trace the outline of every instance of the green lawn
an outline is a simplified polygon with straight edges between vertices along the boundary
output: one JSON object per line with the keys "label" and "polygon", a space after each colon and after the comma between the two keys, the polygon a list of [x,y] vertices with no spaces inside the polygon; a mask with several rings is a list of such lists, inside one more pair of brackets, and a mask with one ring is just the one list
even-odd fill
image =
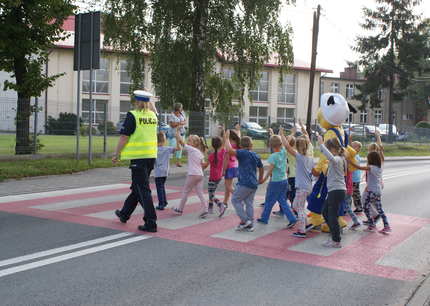
{"label": "green lawn", "polygon": [[[16,179],[34,176],[58,174],[64,174],[87,170],[93,168],[113,167],[112,163],[110,159],[106,159],[96,158],[90,167],[84,157],[79,161],[65,157],[31,160],[10,160],[0,161],[0,181],[7,179]],[[68,136],[42,135],[39,139],[44,146],[39,153],[44,154],[73,154],[75,151],[75,136]],[[388,144],[384,145],[386,156],[430,156],[430,145],[405,143],[399,144]],[[15,135],[0,135],[0,155],[13,156]],[[254,140],[254,149],[258,151],[262,159],[267,159],[269,155],[264,140]],[[99,136],[94,136],[93,141],[93,153],[103,153],[103,137]],[[113,152],[119,136],[108,136],[107,150],[109,153]],[[81,137],[81,153],[86,153],[88,145],[88,137]],[[365,145],[360,155],[364,158],[367,154]],[[315,149],[315,158],[321,154],[316,146]],[[129,163],[123,162],[115,166],[124,166]],[[185,163],[187,159],[183,158],[181,162]]]}
{"label": "green lawn", "polygon": [[[43,147],[38,153],[41,154],[71,154],[75,153],[76,147],[76,136],[50,135],[40,135],[38,138]],[[11,134],[0,134],[0,155],[14,155],[15,145],[15,135]],[[103,136],[93,136],[92,140],[93,142],[93,153],[103,153]],[[119,136],[107,136],[107,152],[114,152]],[[80,152],[84,153],[88,152],[88,136],[84,137],[80,136]],[[254,145],[256,149],[262,149],[266,146],[263,140],[254,140]],[[210,147],[210,140],[208,140],[208,144]]]}
{"label": "green lawn", "polygon": [[[38,153],[43,154],[68,154],[75,153],[76,147],[76,136],[50,135],[40,135],[38,138],[43,147]],[[15,135],[11,134],[2,134],[0,137],[0,155],[13,155],[15,147]],[[103,136],[93,136],[93,153],[103,153]],[[113,152],[117,143],[118,136],[107,136],[107,152]],[[88,136],[80,136],[80,152],[84,153],[88,151]]]}

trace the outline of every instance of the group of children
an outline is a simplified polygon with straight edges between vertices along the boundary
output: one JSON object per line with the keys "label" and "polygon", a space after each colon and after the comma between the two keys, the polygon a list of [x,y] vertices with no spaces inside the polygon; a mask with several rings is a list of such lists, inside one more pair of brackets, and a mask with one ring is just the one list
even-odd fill
{"label": "group of children", "polygon": [[[305,128],[301,124],[303,136],[286,136],[282,127],[277,135],[270,135],[269,144],[272,152],[268,159],[268,168],[265,173],[260,157],[253,151],[253,141],[249,136],[240,137],[239,131],[229,130],[211,139],[212,151],[205,162],[205,156],[207,149],[204,139],[191,134],[185,143],[177,132],[177,147],[165,147],[166,139],[163,133],[158,133],[158,154],[155,169],[155,180],[159,203],[156,209],[163,210],[168,204],[164,186],[168,173],[170,155],[183,147],[187,152],[188,160],[187,175],[179,205],[171,209],[176,213],[182,214],[189,195],[194,190],[199,198],[201,205],[200,218],[206,218],[217,205],[219,218],[224,215],[230,199],[240,221],[237,231],[254,231],[254,199],[258,185],[270,180],[267,187],[263,211],[257,222],[264,224],[268,223],[274,205],[278,202],[281,210],[273,213],[283,216],[288,220],[287,228],[296,228],[293,237],[306,238],[306,200],[312,190],[313,182],[312,168],[314,168],[313,147]],[[356,214],[362,212],[364,202],[364,212],[367,218],[367,231],[375,231],[377,219],[382,218],[384,225],[381,233],[387,233],[391,230],[381,205],[383,150],[378,134],[378,142],[368,146],[367,167],[360,166],[359,154],[361,147],[360,142],[352,142],[352,146],[357,153],[356,163],[348,164],[342,147],[337,139],[331,139],[325,142],[320,135],[318,139],[321,151],[328,159],[327,183],[328,195],[323,210],[323,215],[331,233],[331,239],[324,246],[341,247],[340,228],[338,221],[340,204],[345,201],[345,209],[353,222],[351,229],[356,229],[362,224]],[[207,202],[203,192],[204,170],[209,167],[208,191],[209,201]],[[223,177],[225,184],[224,200],[221,201],[214,195]],[[367,187],[360,198],[360,189],[361,177],[360,170],[365,170]],[[237,177],[237,185],[233,188],[233,181]],[[352,211],[352,199],[356,208]]]}

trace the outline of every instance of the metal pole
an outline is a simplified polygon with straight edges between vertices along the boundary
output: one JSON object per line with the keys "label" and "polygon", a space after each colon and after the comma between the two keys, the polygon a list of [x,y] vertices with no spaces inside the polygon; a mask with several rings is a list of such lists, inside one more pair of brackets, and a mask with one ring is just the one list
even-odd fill
{"label": "metal pole", "polygon": [[104,158],[107,158],[107,103],[104,103],[104,133],[103,148]]}
{"label": "metal pole", "polygon": [[319,30],[319,22],[321,5],[318,5],[317,12],[314,12],[313,19],[313,24],[312,45],[311,64],[310,71],[310,75],[309,92],[308,103],[307,118],[306,123],[309,136],[312,133],[310,128],[312,117],[312,105],[314,86],[315,71],[317,51],[318,34]]}
{"label": "metal pole", "polygon": [[38,97],[36,97],[35,100],[34,111],[35,109],[34,116],[34,127],[33,144],[33,153],[36,154],[37,152],[37,135],[38,117]]}
{"label": "metal pole", "polygon": [[88,151],[88,164],[91,165],[92,161],[92,130],[93,108],[93,101],[92,97],[93,83],[93,55],[94,51],[93,40],[93,13],[91,13],[91,24],[90,29],[91,33],[90,42],[90,85],[89,98],[90,102],[89,113],[89,139],[88,146],[89,144]]}
{"label": "metal pole", "polygon": [[77,15],[78,20],[79,24],[78,39],[78,46],[74,46],[78,48],[77,62],[78,60],[77,79],[77,109],[76,130],[76,160],[80,160],[80,91],[81,81],[80,76],[81,78],[80,67],[81,43],[81,37],[80,37],[82,29],[81,26],[81,15]]}
{"label": "metal pole", "polygon": [[[44,114],[44,133],[47,134],[47,120],[48,114],[47,116],[48,108],[48,86],[45,91],[45,100],[44,105],[45,103]],[[48,60],[46,61],[45,68],[45,76],[48,77],[48,69],[49,57],[48,55]]]}

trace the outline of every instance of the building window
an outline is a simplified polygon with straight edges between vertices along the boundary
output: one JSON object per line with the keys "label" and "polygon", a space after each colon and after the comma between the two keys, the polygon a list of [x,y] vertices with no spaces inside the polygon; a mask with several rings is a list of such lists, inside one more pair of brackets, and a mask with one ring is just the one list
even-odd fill
{"label": "building window", "polygon": [[250,106],[249,111],[249,121],[252,122],[256,122],[262,126],[263,127],[267,127],[268,125],[268,108],[266,107],[264,107]]}
{"label": "building window", "polygon": [[296,102],[296,78],[294,74],[287,74],[289,75],[285,75],[284,74],[282,83],[279,83],[278,94],[278,103],[281,104],[295,104]]}
{"label": "building window", "polygon": [[354,92],[354,84],[346,84],[346,98],[351,98],[353,97],[355,93]]}
{"label": "building window", "polygon": [[257,84],[257,88],[250,90],[250,93],[252,101],[268,101],[269,78],[269,75],[267,71],[263,71],[265,72],[261,72],[260,79]]}
{"label": "building window", "polygon": [[339,93],[339,84],[335,82],[332,82],[331,85],[331,92],[334,93]]}
{"label": "building window", "polygon": [[294,122],[295,110],[294,108],[278,108],[277,111],[277,122],[280,123]]}
{"label": "building window", "polygon": [[382,110],[375,110],[374,113],[375,124],[379,124],[382,123],[383,119],[383,114]]}
{"label": "building window", "polygon": [[319,88],[320,92],[320,94],[321,96],[324,92],[324,82],[322,81],[320,81],[320,90]]}
{"label": "building window", "polygon": [[[99,100],[93,99],[93,110],[92,123],[94,124],[98,124],[103,122],[104,121],[105,113],[104,107],[107,102],[109,101],[105,100]],[[85,123],[89,123],[90,101],[89,99],[83,99],[82,102],[82,118],[84,122]]]}
{"label": "building window", "polygon": [[404,114],[403,116],[403,120],[414,120],[414,115],[409,113],[408,114]]}
{"label": "building window", "polygon": [[131,77],[128,71],[128,61],[126,60],[120,60],[120,94],[129,94],[130,92],[130,87],[132,84]]}
{"label": "building window", "polygon": [[125,120],[127,112],[129,112],[131,108],[131,104],[130,101],[120,101],[120,112],[119,121],[121,121]]}
{"label": "building window", "polygon": [[349,115],[347,119],[346,118],[346,123],[353,123],[353,113],[349,113]]}
{"label": "building window", "polygon": [[[95,93],[109,93],[109,59],[101,57],[100,60],[100,69],[93,70],[93,80],[92,91]],[[82,92],[90,92],[90,71],[86,69],[83,73]]]}
{"label": "building window", "polygon": [[367,118],[368,114],[367,111],[361,111],[360,116],[360,123],[363,124],[367,123]]}
{"label": "building window", "polygon": [[223,68],[221,74],[222,74],[222,78],[230,80],[232,80],[234,72],[234,70],[230,68]]}
{"label": "building window", "polygon": [[378,93],[378,99],[381,100],[383,99],[384,95],[384,90],[383,89],[379,89],[377,95]]}

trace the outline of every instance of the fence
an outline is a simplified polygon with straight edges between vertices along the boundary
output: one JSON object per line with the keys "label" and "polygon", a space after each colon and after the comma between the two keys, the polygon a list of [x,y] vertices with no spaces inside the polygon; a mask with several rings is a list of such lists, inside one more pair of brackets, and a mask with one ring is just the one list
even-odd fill
{"label": "fence", "polygon": [[[100,99],[94,99],[93,106],[91,140],[89,134],[89,101],[84,99],[80,119],[79,133],[77,133],[77,123],[76,110],[72,110],[73,102],[67,108],[55,101],[49,101],[50,111],[56,114],[45,118],[44,100],[39,101],[37,112],[35,106],[29,119],[28,134],[32,149],[30,153],[45,156],[52,155],[73,158],[77,155],[77,141],[79,141],[79,158],[85,159],[89,150],[96,156],[110,156],[114,151],[117,144],[122,121],[129,109],[129,104],[121,103],[116,107]],[[11,158],[15,155],[16,143],[16,101],[11,98],[0,98],[0,157],[4,159]],[[297,118],[271,120],[271,118],[263,118],[268,125],[263,128],[258,123],[262,118],[249,118],[245,116],[240,120],[242,135],[250,135],[255,141],[255,149],[260,152],[267,152],[268,132],[268,127],[272,127],[276,134],[280,126],[284,126],[287,131],[296,125],[298,129]],[[195,126],[192,130],[209,138],[218,134],[220,124],[211,112],[187,114],[189,125]],[[394,126],[394,143],[403,144],[414,146],[430,143],[430,129],[410,127],[398,130]],[[373,125],[359,124],[350,122],[343,125],[344,129],[351,132],[354,139],[366,144],[374,141],[375,130],[380,130],[383,141],[387,141],[387,124]],[[226,128],[233,128],[234,123],[239,121],[239,114],[225,114],[216,118],[222,118]],[[169,128],[167,120],[170,113],[164,112],[159,115],[159,129],[166,132]],[[316,122],[311,127],[313,131],[324,132]],[[33,135],[36,135],[36,142],[33,141]],[[32,99],[32,106],[36,101]]]}

